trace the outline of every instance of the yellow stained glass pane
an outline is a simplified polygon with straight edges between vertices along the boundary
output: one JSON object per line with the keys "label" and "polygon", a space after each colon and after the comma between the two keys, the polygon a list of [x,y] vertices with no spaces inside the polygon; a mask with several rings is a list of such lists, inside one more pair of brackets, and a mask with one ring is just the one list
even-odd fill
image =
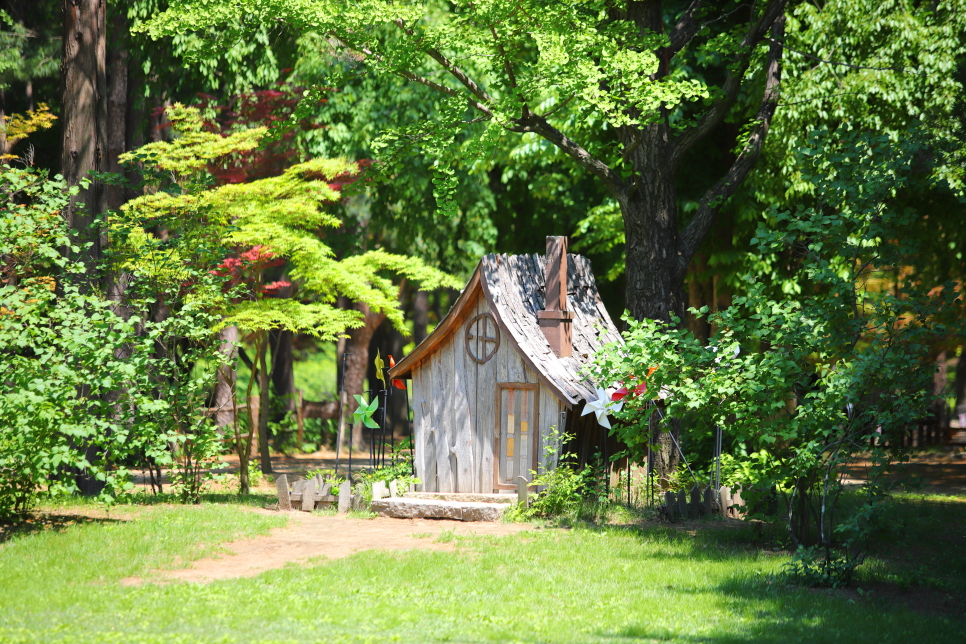
{"label": "yellow stained glass pane", "polygon": [[511,459],[514,455],[514,439],[512,436],[507,438],[506,449],[506,457]]}
{"label": "yellow stained glass pane", "polygon": [[521,421],[521,434],[526,434],[528,431],[528,422],[526,421]]}

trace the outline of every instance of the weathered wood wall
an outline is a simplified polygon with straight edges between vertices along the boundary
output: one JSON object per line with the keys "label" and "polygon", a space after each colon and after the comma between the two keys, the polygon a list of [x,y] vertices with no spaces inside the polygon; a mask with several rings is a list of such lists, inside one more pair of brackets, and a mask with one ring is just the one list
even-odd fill
{"label": "weathered wood wall", "polygon": [[560,426],[563,405],[524,362],[507,337],[502,337],[497,353],[485,363],[479,364],[467,355],[464,340],[467,322],[490,309],[480,289],[463,312],[451,335],[440,342],[435,351],[413,369],[415,454],[417,475],[422,481],[421,491],[444,492],[492,492],[494,488],[494,438],[497,425],[498,382],[539,383],[536,427],[539,468],[555,467],[557,454],[547,457],[544,448],[552,426]]}

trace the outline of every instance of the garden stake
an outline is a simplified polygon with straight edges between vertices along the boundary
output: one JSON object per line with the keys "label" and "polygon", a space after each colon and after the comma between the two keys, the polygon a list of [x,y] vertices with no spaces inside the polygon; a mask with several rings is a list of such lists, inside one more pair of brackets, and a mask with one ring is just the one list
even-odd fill
{"label": "garden stake", "polygon": [[347,479],[351,484],[352,476],[352,442],[351,438],[353,430],[353,423],[349,423],[349,427],[350,439],[349,444],[348,467],[348,474]]}
{"label": "garden stake", "polygon": [[722,430],[720,426],[716,426],[715,455],[715,460],[716,464],[715,469],[714,485],[713,486],[715,490],[720,489],[721,484],[720,479],[721,458],[722,446]]}
{"label": "garden stake", "polygon": [[[671,439],[678,451],[681,458],[684,462],[690,473],[696,485],[698,485],[698,482],[696,476],[690,466],[683,452],[674,436],[672,432],[669,431],[668,433]],[[667,419],[661,411],[660,407],[655,407],[660,415],[662,420]]]}
{"label": "garden stake", "polygon": [[[344,352],[342,363],[342,377],[340,383],[340,414],[339,427],[337,435],[337,444],[334,476],[338,476],[339,459],[344,435],[345,415],[345,377],[346,357],[353,354]],[[351,450],[351,436],[350,438],[350,452]]]}

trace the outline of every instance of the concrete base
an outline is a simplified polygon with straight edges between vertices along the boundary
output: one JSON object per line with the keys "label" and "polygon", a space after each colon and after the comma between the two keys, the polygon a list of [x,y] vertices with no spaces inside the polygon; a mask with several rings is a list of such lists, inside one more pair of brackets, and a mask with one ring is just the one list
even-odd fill
{"label": "concrete base", "polygon": [[465,521],[496,521],[500,519],[503,513],[508,506],[504,503],[461,502],[414,498],[395,498],[372,500],[371,509],[380,515],[396,518],[430,518],[449,519]]}
{"label": "concrete base", "polygon": [[517,494],[481,493],[454,493],[432,492],[408,492],[402,495],[404,498],[476,503],[512,503],[517,501]]}

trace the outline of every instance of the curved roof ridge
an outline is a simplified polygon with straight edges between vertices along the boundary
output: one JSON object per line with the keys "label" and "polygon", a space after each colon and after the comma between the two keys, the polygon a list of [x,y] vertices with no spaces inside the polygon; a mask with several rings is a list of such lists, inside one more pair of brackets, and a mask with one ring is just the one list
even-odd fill
{"label": "curved roof ridge", "polygon": [[595,386],[578,372],[605,344],[622,341],[619,332],[601,302],[589,260],[579,255],[568,254],[568,309],[573,312],[572,332],[573,344],[573,357],[558,358],[553,352],[537,321],[536,312],[544,308],[545,290],[545,265],[543,255],[522,255],[490,254],[483,257],[457,301],[433,332],[412,352],[390,370],[390,377],[403,377],[447,335],[476,288],[480,287],[501,329],[534,372],[568,407],[593,397]]}

